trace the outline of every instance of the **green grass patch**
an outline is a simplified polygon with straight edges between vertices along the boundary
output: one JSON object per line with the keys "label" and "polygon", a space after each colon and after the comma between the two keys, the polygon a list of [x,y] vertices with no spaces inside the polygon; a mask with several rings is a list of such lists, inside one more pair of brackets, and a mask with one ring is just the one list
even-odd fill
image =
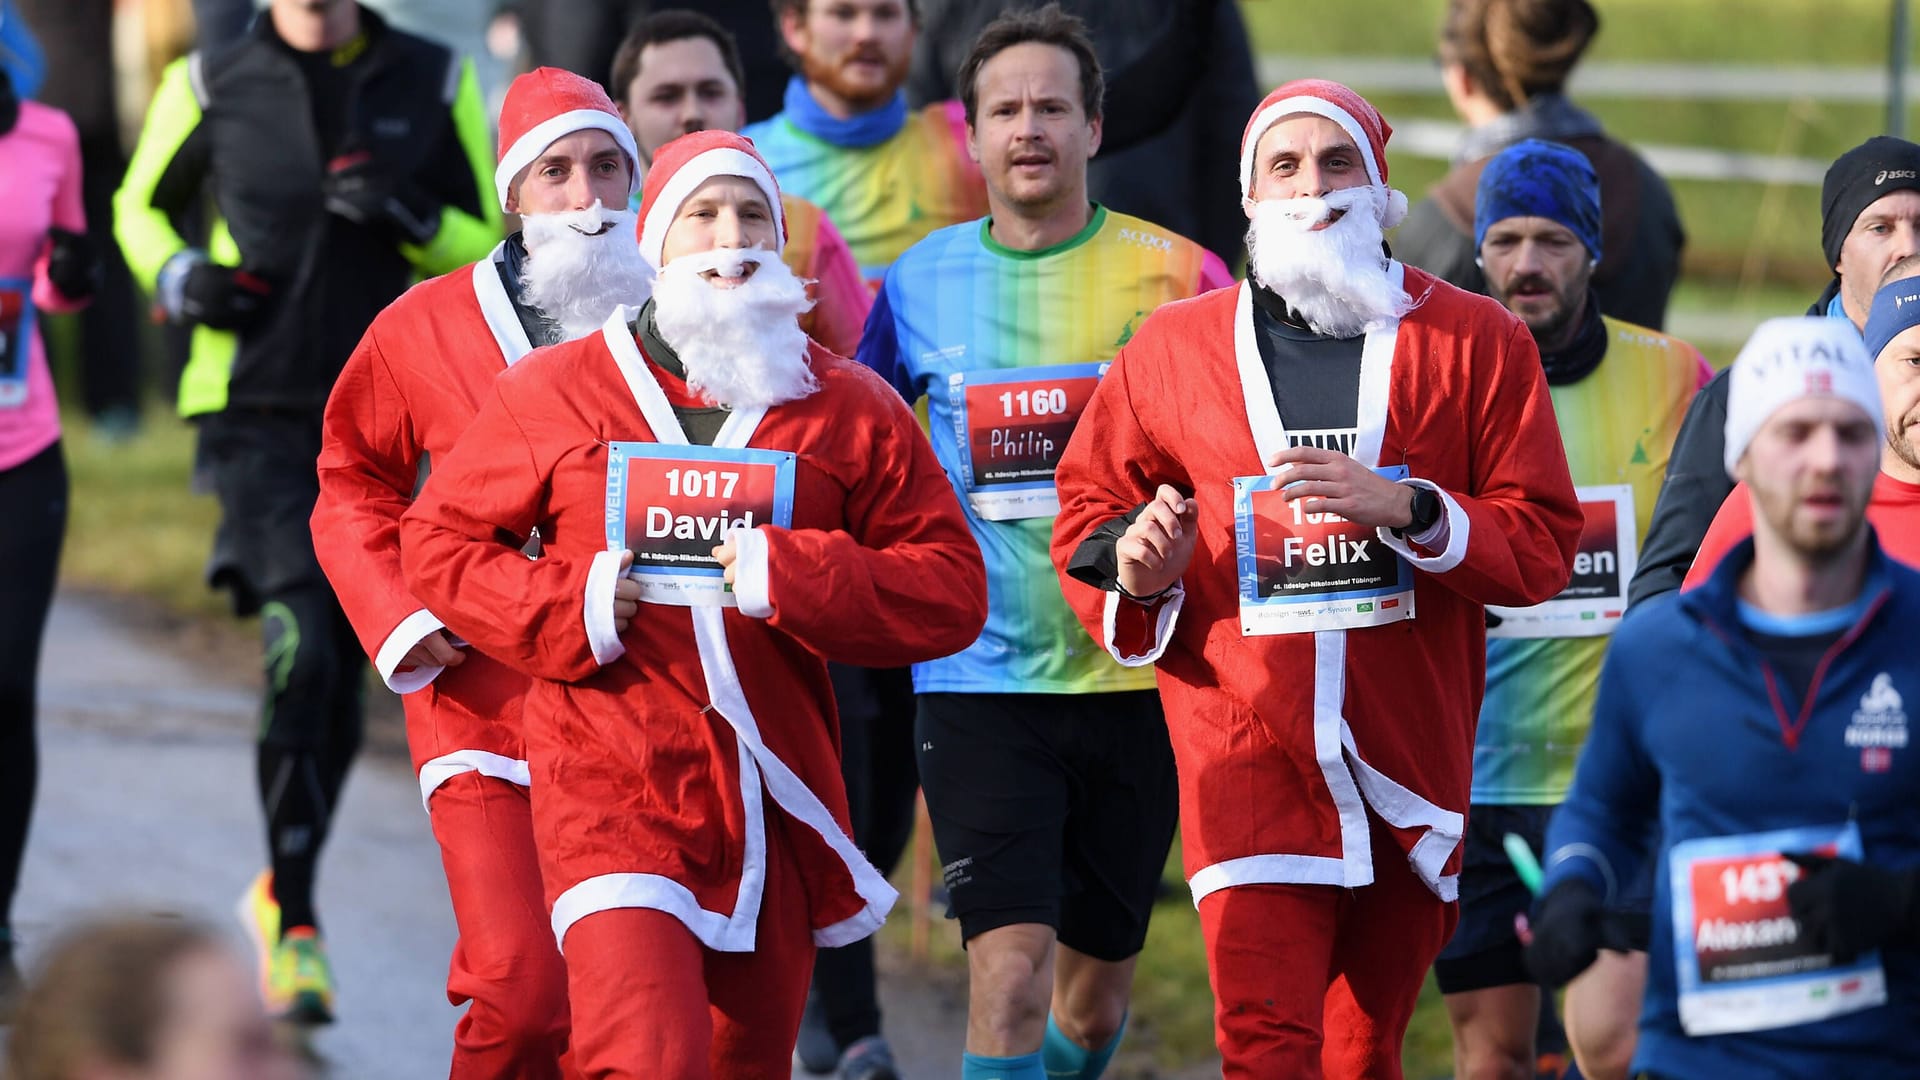
{"label": "green grass patch", "polygon": [[[1885,62],[1890,7],[1886,0],[1606,0],[1594,0],[1603,24],[1588,58],[1612,61],[1699,63],[1775,63],[1799,65],[1871,65]],[[1241,8],[1257,53],[1432,57],[1446,0],[1349,0],[1330,18],[1291,0],[1241,0]]]}
{"label": "green grass patch", "polygon": [[205,588],[202,573],[220,514],[214,498],[190,493],[194,430],[167,411],[151,408],[138,435],[124,443],[110,444],[95,437],[85,419],[73,411],[63,418],[65,450],[72,478],[70,520],[62,551],[61,584],[154,598],[177,612],[214,615],[227,611],[224,596]]}

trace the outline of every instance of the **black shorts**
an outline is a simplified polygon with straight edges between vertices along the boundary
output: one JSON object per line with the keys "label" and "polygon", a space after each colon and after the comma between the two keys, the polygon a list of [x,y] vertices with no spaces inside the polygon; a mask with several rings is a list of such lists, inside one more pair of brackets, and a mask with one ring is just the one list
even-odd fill
{"label": "black shorts", "polygon": [[[1435,979],[1443,995],[1532,983],[1523,961],[1523,948],[1518,938],[1514,917],[1530,910],[1534,896],[1520,880],[1504,848],[1504,836],[1511,833],[1521,836],[1540,861],[1546,862],[1545,835],[1555,805],[1472,805],[1469,810],[1460,883],[1460,916],[1455,932],[1434,964]],[[1652,858],[1640,874],[1610,905],[1605,917],[1617,921],[1642,950],[1646,949]]]}
{"label": "black shorts", "polygon": [[964,941],[1001,926],[1030,923],[1052,926],[1062,944],[1103,961],[1121,961],[1140,952],[1178,817],[1175,765],[1157,693],[1152,690],[1083,695],[934,693],[920,695],[916,726],[916,754],[950,902],[948,916],[959,918]]}
{"label": "black shorts", "polygon": [[293,588],[328,585],[314,553],[310,521],[318,495],[317,460],[321,444],[321,415],[241,410],[209,414],[198,419],[197,471],[218,498],[222,514],[207,572],[209,586],[230,589],[236,614],[256,613],[264,600]]}

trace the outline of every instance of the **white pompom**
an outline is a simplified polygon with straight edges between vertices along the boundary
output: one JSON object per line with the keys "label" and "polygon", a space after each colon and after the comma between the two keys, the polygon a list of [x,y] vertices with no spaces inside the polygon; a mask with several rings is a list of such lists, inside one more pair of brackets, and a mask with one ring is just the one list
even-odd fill
{"label": "white pompom", "polygon": [[1408,213],[1409,205],[1407,197],[1403,191],[1389,188],[1387,201],[1381,211],[1381,227],[1389,229],[1394,228],[1404,221]]}

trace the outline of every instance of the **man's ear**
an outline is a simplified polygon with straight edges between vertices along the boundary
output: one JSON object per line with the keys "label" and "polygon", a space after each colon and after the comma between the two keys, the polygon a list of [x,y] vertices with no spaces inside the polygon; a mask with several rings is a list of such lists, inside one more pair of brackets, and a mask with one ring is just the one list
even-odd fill
{"label": "man's ear", "polygon": [[1254,218],[1257,205],[1257,201],[1248,195],[1241,200],[1242,209],[1249,222]]}
{"label": "man's ear", "polygon": [[1094,116],[1088,121],[1091,129],[1091,134],[1088,154],[1090,158],[1098,154],[1101,144],[1103,132],[1103,116]]}
{"label": "man's ear", "polygon": [[804,25],[804,4],[800,9],[786,8],[780,12],[778,23],[779,32],[788,50],[796,57],[805,57],[808,39]]}

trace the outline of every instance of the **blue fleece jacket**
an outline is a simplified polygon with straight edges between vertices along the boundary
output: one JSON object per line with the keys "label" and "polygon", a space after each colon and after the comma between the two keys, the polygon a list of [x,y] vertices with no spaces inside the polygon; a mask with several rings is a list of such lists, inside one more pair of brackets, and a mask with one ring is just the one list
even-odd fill
{"label": "blue fleece jacket", "polygon": [[[1920,951],[1882,951],[1887,1004],[1771,1030],[1688,1036],[1681,1024],[1681,990],[1725,989],[1708,976],[1709,956],[1693,964],[1695,928],[1726,950],[1728,927],[1756,947],[1798,933],[1789,919],[1739,923],[1740,901],[1770,901],[1782,913],[1770,866],[1751,873],[1717,877],[1711,858],[1690,863],[1705,870],[1675,876],[1672,853],[1681,844],[1681,861],[1730,837],[1855,825],[1865,861],[1892,870],[1920,865],[1920,739],[1907,743],[1908,710],[1920,710],[1920,574],[1886,558],[1873,541],[1866,613],[1829,651],[1805,702],[1783,700],[1790,693],[1741,630],[1736,586],[1754,558],[1751,539],[1728,555],[1711,578],[1695,591],[1659,596],[1617,629],[1603,668],[1591,733],[1569,793],[1549,827],[1546,890],[1577,876],[1604,892],[1631,879],[1647,857],[1658,859],[1648,980],[1633,1070],[1675,1077],[1920,1077]],[[1711,929],[1676,911],[1676,890],[1683,902],[1727,916]],[[1710,969],[1735,978],[1780,969],[1730,964]],[[1658,826],[1658,849],[1647,849],[1651,824]],[[1802,846],[1797,840],[1778,843],[1781,852]],[[1847,988],[1838,981],[1811,997]]]}

